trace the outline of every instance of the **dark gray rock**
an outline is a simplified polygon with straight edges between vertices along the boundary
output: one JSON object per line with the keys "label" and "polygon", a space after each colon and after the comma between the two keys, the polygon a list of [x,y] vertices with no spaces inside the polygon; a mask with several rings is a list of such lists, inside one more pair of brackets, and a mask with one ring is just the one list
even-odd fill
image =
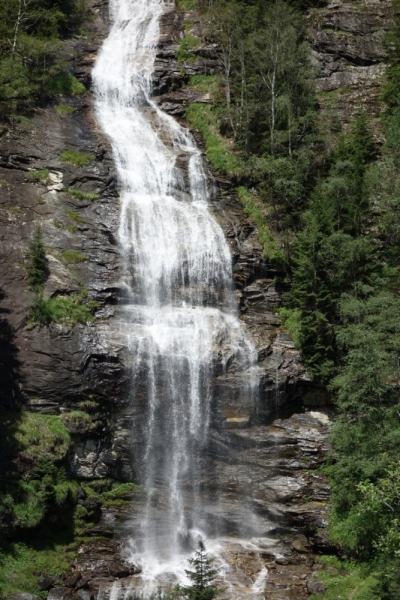
{"label": "dark gray rock", "polygon": [[56,581],[56,579],[57,578],[44,575],[41,575],[38,580],[37,584],[40,591],[48,590],[52,587],[53,587]]}
{"label": "dark gray rock", "polygon": [[70,574],[64,581],[64,585],[68,588],[72,588],[75,587],[78,582],[82,579],[82,577],[81,573],[77,572]]}
{"label": "dark gray rock", "polygon": [[109,572],[110,576],[118,578],[123,578],[128,577],[131,573],[131,571],[129,567],[119,562],[115,561],[116,562],[111,563],[109,567]]}
{"label": "dark gray rock", "polygon": [[67,596],[69,595],[70,591],[71,590],[66,587],[53,587],[49,592],[48,597],[47,595],[47,600],[66,600]]}
{"label": "dark gray rock", "polygon": [[326,588],[323,582],[314,580],[310,580],[308,581],[307,582],[307,590],[308,590],[310,594],[319,595],[323,594],[326,590]]}

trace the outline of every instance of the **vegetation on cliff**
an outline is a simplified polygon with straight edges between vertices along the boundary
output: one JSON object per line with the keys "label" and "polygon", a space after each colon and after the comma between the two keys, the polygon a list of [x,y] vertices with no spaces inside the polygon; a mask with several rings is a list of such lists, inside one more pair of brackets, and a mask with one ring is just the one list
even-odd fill
{"label": "vegetation on cliff", "polygon": [[64,72],[65,65],[62,42],[80,31],[86,15],[86,5],[84,0],[0,0],[0,119],[25,111],[36,104],[44,96],[54,94],[79,94],[85,91],[85,87],[70,74]]}
{"label": "vegetation on cliff", "polygon": [[[93,315],[98,306],[96,301],[87,301],[87,291],[83,286],[80,292],[67,297],[60,296],[44,299],[44,286],[48,276],[48,271],[46,251],[42,238],[42,231],[39,225],[34,231],[26,257],[26,264],[27,280],[33,292],[33,296],[29,314],[31,324],[48,325],[52,323],[83,324],[93,320]],[[73,264],[87,261],[86,255],[71,249],[67,249],[61,255],[66,264]],[[69,217],[76,221],[79,216],[70,211]]]}
{"label": "vegetation on cliff", "polygon": [[381,118],[385,139],[383,146],[377,143],[362,105],[350,125],[327,140],[313,92],[313,70],[301,13],[308,3],[217,0],[209,7],[198,1],[197,8],[203,12],[204,36],[220,45],[222,76],[205,79],[193,78],[189,84],[212,91],[213,105],[190,105],[187,119],[204,134],[207,156],[217,170],[234,178],[239,185],[239,199],[257,224],[267,261],[292,283],[282,315],[305,358],[311,376],[330,391],[339,413],[333,432],[333,450],[325,467],[332,488],[331,538],[343,555],[359,563],[364,571],[349,567],[342,577],[367,578],[363,598],[397,599],[400,589],[400,466],[398,455],[400,428],[399,367],[400,337],[399,262],[400,244],[399,196],[400,119],[400,49],[400,19],[387,40],[389,55],[387,82],[381,95],[387,106]]}

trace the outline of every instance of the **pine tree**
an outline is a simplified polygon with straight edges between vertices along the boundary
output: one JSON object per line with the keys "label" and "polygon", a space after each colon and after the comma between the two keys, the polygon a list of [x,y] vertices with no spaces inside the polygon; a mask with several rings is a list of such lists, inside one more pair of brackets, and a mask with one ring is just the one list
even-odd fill
{"label": "pine tree", "polygon": [[189,600],[211,600],[220,595],[223,591],[214,584],[214,580],[218,573],[218,569],[214,567],[215,562],[215,558],[210,558],[206,552],[204,543],[200,538],[198,545],[198,549],[194,555],[196,556],[188,561],[194,569],[185,571],[191,582],[190,586],[179,586],[180,596]]}

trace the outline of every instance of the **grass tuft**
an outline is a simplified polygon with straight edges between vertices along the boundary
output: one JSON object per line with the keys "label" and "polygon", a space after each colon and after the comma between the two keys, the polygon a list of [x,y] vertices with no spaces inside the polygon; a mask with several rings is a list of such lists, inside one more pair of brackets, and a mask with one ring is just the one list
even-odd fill
{"label": "grass tuft", "polygon": [[198,58],[193,53],[193,51],[202,45],[200,39],[189,34],[180,41],[179,46],[177,53],[177,58],[178,62],[193,62]]}
{"label": "grass tuft", "polygon": [[80,190],[71,188],[68,188],[68,193],[80,200],[89,201],[93,201],[98,199],[101,197],[99,194],[92,192],[84,192]]}
{"label": "grass tuft", "polygon": [[56,112],[61,116],[65,116],[74,112],[75,112],[75,108],[72,107],[68,105],[63,104],[59,104],[56,108]]}
{"label": "grass tuft", "polygon": [[68,297],[61,297],[51,298],[46,300],[39,296],[35,300],[30,309],[29,316],[31,322],[37,324],[45,326],[54,323],[61,323],[73,325],[76,324],[85,324],[93,321],[95,312],[98,308],[98,303],[95,301],[84,302],[88,291],[84,289],[80,294],[76,294]]}
{"label": "grass tuft", "polygon": [[66,213],[69,219],[70,219],[77,223],[84,223],[85,221],[83,217],[71,210],[67,210]]}
{"label": "grass tuft", "polygon": [[95,160],[95,156],[91,154],[87,153],[82,153],[72,149],[70,149],[63,152],[59,157],[62,162],[66,162],[72,165],[80,167],[88,166],[91,162]]}
{"label": "grass tuft", "polygon": [[27,173],[26,178],[28,181],[35,182],[40,182],[46,184],[49,180],[49,170],[47,169],[42,169],[40,170],[34,170]]}
{"label": "grass tuft", "polygon": [[61,254],[63,259],[69,264],[73,264],[80,263],[84,262],[88,260],[87,256],[77,251],[72,249],[64,250]]}

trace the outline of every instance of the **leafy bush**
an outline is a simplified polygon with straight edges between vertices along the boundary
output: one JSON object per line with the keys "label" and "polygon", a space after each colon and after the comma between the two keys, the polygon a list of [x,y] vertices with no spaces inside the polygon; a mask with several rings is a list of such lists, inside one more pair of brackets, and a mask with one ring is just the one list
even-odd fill
{"label": "leafy bush", "polygon": [[280,249],[278,240],[273,236],[271,231],[268,226],[267,221],[263,212],[265,209],[265,205],[244,187],[240,187],[238,190],[238,196],[240,201],[244,208],[245,213],[253,219],[257,226],[259,239],[264,247],[264,256],[272,263],[284,262],[284,256],[282,250]]}
{"label": "leafy bush", "polygon": [[0,450],[1,454],[6,455],[17,452],[24,457],[38,458],[46,453],[52,456],[54,460],[60,460],[65,457],[70,441],[69,435],[62,422],[58,416],[37,414],[37,413],[24,412],[20,413],[3,413],[0,425]]}
{"label": "leafy bush", "polygon": [[88,166],[91,162],[95,160],[95,156],[91,154],[87,153],[82,153],[72,149],[63,152],[59,157],[62,162],[66,162],[72,165],[81,167]]}

